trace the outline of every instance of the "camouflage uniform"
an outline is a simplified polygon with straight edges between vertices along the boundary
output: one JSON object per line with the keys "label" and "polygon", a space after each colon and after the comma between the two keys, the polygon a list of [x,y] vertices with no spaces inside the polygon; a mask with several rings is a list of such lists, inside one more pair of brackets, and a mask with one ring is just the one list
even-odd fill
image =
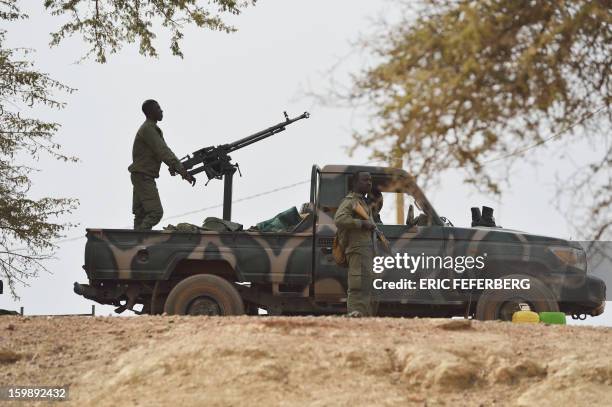
{"label": "camouflage uniform", "polygon": [[353,216],[353,205],[357,203],[363,206],[373,223],[371,207],[366,204],[363,195],[351,191],[342,201],[334,217],[334,222],[337,227],[339,240],[344,248],[348,263],[348,277],[347,310],[349,314],[354,311],[358,311],[364,316],[375,316],[378,305],[372,300],[372,272],[373,250],[372,231],[362,228],[362,220]]}
{"label": "camouflage uniform", "polygon": [[159,222],[163,215],[163,210],[156,184],[154,179],[159,177],[159,172],[162,161],[175,171],[181,170],[182,166],[179,160],[166,144],[161,130],[153,120],[147,119],[140,127],[135,138],[132,152],[133,162],[128,168],[131,174],[131,179],[133,187],[133,202],[132,211],[134,215],[134,230],[149,230]]}

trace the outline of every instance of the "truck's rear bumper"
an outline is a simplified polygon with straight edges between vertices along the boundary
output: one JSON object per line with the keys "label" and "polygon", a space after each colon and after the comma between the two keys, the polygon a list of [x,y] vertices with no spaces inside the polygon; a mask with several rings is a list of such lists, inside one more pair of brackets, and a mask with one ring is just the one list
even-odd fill
{"label": "truck's rear bumper", "polygon": [[119,305],[120,299],[125,293],[125,290],[120,289],[117,287],[112,287],[101,289],[102,288],[93,287],[87,284],[81,284],[75,281],[74,286],[74,292],[90,300],[95,301],[102,304]]}

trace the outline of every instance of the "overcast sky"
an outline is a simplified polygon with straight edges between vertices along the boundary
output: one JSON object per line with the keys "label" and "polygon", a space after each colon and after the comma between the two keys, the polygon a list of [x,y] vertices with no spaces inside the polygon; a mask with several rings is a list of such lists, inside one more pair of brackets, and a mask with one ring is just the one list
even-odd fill
{"label": "overcast sky", "polygon": [[[334,77],[347,83],[348,72],[355,72],[370,61],[367,55],[351,55],[351,42],[371,29],[371,19],[381,13],[393,16],[394,6],[385,0],[341,0],[329,1],[265,0],[233,20],[240,31],[230,35],[187,28],[183,44],[184,60],[170,55],[167,35],[158,35],[159,59],[146,59],[138,54],[136,46],[128,46],[103,65],[90,62],[74,64],[84,54],[84,44],[76,37],[49,51],[49,33],[59,25],[59,19],[46,15],[40,2],[29,2],[30,19],[8,25],[8,45],[34,48],[38,68],[79,91],[60,97],[68,103],[64,110],[51,112],[40,110],[33,113],[63,124],[56,140],[64,146],[64,152],[81,158],[78,164],[68,164],[42,159],[35,165],[42,171],[35,175],[34,196],[74,197],[80,199],[80,207],[68,220],[80,225],[66,233],[69,238],[84,236],[86,227],[123,228],[132,226],[131,185],[127,168],[130,163],[133,138],[143,118],[140,108],[143,99],[156,98],[164,109],[164,119],[160,124],[169,145],[179,157],[205,146],[230,142],[281,121],[284,109],[292,117],[308,110],[312,118],[293,124],[286,131],[231,155],[240,165],[244,177],[235,177],[233,198],[237,199],[309,179],[311,164],[367,163],[369,153],[362,149],[349,158],[345,147],[351,144],[350,132],[367,126],[367,119],[348,109],[318,106],[312,99],[301,97],[303,88],[321,91],[330,85],[328,70],[340,60],[344,61]],[[438,213],[451,219],[456,226],[470,226],[470,206],[493,205],[497,222],[505,227],[543,235],[572,238],[567,220],[554,209],[555,174],[567,174],[574,168],[571,160],[559,158],[559,147],[551,143],[544,152],[529,154],[528,160],[541,163],[536,167],[527,163],[514,168],[510,185],[501,202],[475,193],[461,183],[460,173],[449,171],[438,186],[426,191]],[[26,314],[88,313],[91,303],[72,292],[73,281],[87,282],[82,267],[85,238],[60,244],[56,260],[48,262],[50,273],[30,282],[30,287],[19,288],[21,300],[13,301],[7,293],[0,297],[0,308],[17,309],[24,305]],[[222,181],[213,181],[205,188],[202,176],[194,189],[178,177],[171,178],[163,166],[158,184],[166,218],[222,203]],[[233,219],[248,227],[285,209],[308,201],[308,183],[233,205]],[[221,216],[221,207],[163,221],[158,228],[169,223],[188,222],[200,224],[206,216]],[[578,143],[571,147],[576,160],[594,155],[592,146]],[[604,316],[587,319],[587,323],[612,325],[610,310]],[[113,308],[96,305],[101,314],[108,315]]]}

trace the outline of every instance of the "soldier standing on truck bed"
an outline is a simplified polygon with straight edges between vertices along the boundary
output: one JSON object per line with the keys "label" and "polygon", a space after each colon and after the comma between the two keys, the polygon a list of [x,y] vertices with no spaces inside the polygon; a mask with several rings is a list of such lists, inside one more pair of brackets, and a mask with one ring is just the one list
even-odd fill
{"label": "soldier standing on truck bed", "polygon": [[163,210],[156,184],[155,179],[159,177],[159,172],[162,161],[168,165],[171,175],[178,173],[193,186],[196,179],[186,171],[176,156],[165,142],[161,129],[157,126],[157,122],[162,120],[163,112],[157,101],[149,99],[142,104],[142,110],[146,117],[145,121],[138,130],[134,141],[132,153],[133,162],[128,168],[131,174],[131,180],[133,187],[133,202],[132,211],[134,215],[134,230],[151,230],[161,219],[163,215]]}
{"label": "soldier standing on truck bed", "polygon": [[[341,202],[334,218],[334,222],[338,230],[338,238],[345,251],[348,267],[347,313],[350,317],[372,316],[376,314],[377,305],[372,298],[373,231],[375,226],[372,216],[372,211],[364,196],[372,190],[372,179],[369,172],[357,171],[353,176],[353,189]],[[369,219],[365,220],[357,217],[354,212],[356,205],[362,206],[367,212]]]}

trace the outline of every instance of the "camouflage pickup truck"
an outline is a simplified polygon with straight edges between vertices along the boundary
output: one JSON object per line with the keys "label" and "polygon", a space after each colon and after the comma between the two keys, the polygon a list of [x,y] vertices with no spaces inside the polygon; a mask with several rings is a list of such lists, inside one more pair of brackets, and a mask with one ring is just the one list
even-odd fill
{"label": "camouflage pickup truck", "polygon": [[[138,231],[107,229],[88,229],[84,268],[89,284],[75,283],[75,292],[98,303],[116,305],[118,313],[128,309],[138,313],[159,314],[219,315],[256,314],[262,309],[273,315],[338,314],[346,312],[346,268],[337,266],[331,254],[335,228],[332,218],[340,202],[351,188],[353,173],[359,169],[372,174],[374,188],[381,192],[387,207],[393,202],[404,202],[408,215],[406,221],[399,224],[385,220],[378,226],[389,240],[393,256],[408,253],[424,256],[486,256],[485,269],[460,273],[440,267],[427,272],[427,279],[472,279],[475,275],[498,279],[529,279],[529,289],[480,289],[476,286],[449,288],[431,288],[380,294],[379,314],[387,316],[469,316],[481,319],[510,319],[514,311],[527,304],[534,311],[561,311],[572,316],[597,315],[603,312],[606,288],[603,281],[588,274],[584,251],[577,243],[560,239],[532,235],[495,226],[455,227],[447,220],[439,216],[412,177],[402,170],[384,167],[331,165],[320,168],[315,165],[312,169],[307,215],[289,232],[276,233],[256,231],[216,232]],[[410,279],[425,278],[424,272],[401,276]],[[392,280],[397,273],[388,269],[382,275]]]}

